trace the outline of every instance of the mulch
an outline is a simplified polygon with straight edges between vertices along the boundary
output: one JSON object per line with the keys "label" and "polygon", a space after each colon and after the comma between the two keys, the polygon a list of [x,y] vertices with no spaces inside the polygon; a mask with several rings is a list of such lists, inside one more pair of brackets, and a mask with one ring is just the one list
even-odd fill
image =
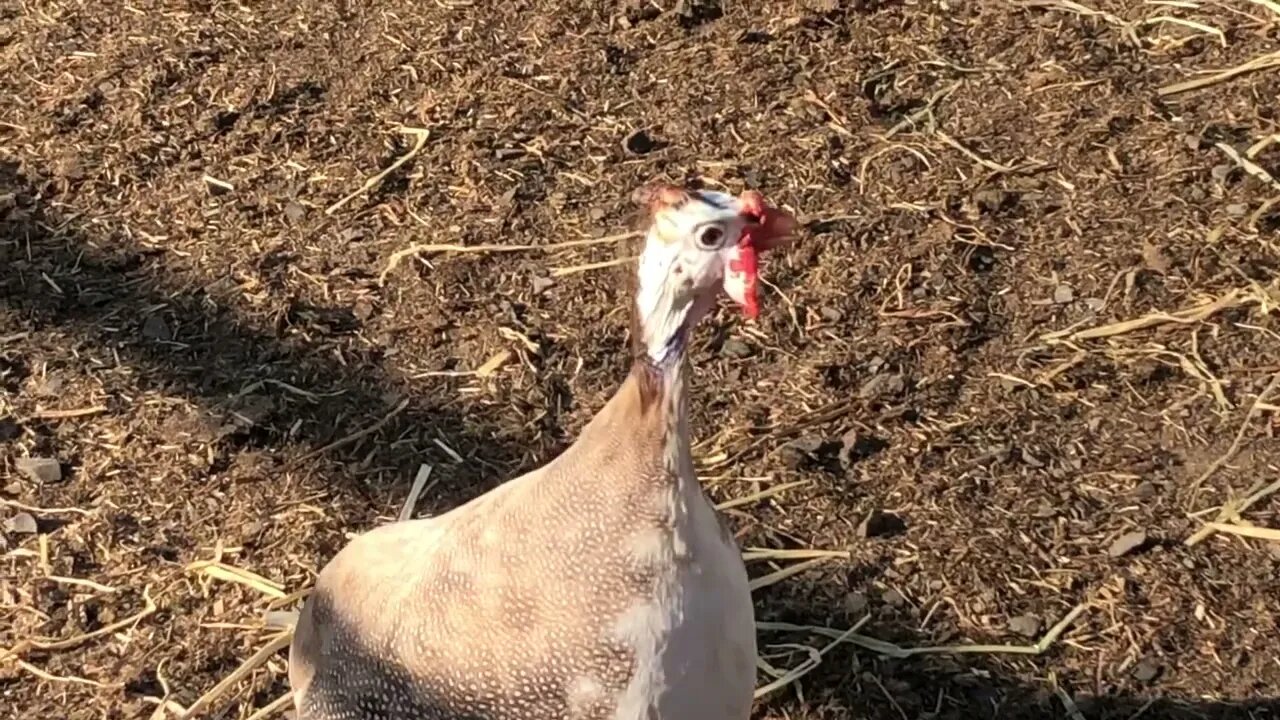
{"label": "mulch", "polygon": [[264,618],[286,612],[348,536],[397,517],[423,464],[417,514],[440,513],[546,461],[567,445],[623,378],[628,361],[625,282],[631,190],[654,178],[763,193],[801,217],[802,241],[766,263],[760,318],[717,313],[696,336],[693,424],[701,475],[753,556],[763,659],[778,672],[808,670],[760,698],[757,718],[1280,718],[1280,543],[1276,539],[1280,450],[1280,7],[1270,0],[1149,2],[808,0],[801,2],[296,2],[72,3],[55,0],[0,7],[0,697],[18,717],[173,719],[197,703],[202,716],[259,720],[282,711],[287,658]]}

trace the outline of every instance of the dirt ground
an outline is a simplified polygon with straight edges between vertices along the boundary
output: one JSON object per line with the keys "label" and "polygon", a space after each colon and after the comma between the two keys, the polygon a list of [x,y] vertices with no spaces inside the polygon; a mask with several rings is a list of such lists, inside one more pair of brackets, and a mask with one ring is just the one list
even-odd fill
{"label": "dirt ground", "polygon": [[[73,719],[175,717],[271,641],[263,613],[289,606],[347,537],[396,516],[422,463],[434,469],[416,511],[439,513],[553,457],[619,385],[627,365],[624,242],[557,245],[626,231],[631,189],[655,178],[761,190],[805,221],[799,245],[769,260],[758,321],[723,312],[707,321],[695,343],[694,431],[704,480],[750,548],[836,550],[756,593],[762,653],[774,668],[793,669],[856,622],[859,635],[830,649],[814,671],[759,700],[757,718],[1280,718],[1280,544],[1221,531],[1187,543],[1209,520],[1237,521],[1226,503],[1257,496],[1238,516],[1258,527],[1280,527],[1280,387],[1280,182],[1280,58],[1280,6],[1267,0],[1152,2],[814,0],[810,2],[316,1],[86,3],[12,0],[0,4],[0,717]],[[202,706],[210,717],[246,719],[288,691],[282,650]],[[1032,645],[1064,617],[1072,621],[1036,653],[899,651],[881,646]],[[751,562],[756,578],[809,560]],[[420,150],[357,196],[327,211],[415,148]],[[407,253],[413,243],[468,246]]]}

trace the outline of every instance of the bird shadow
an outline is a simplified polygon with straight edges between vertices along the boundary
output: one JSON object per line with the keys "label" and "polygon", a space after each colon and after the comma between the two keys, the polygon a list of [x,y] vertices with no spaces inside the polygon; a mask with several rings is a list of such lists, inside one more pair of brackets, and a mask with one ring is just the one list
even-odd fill
{"label": "bird shadow", "polygon": [[[401,500],[420,463],[437,466],[429,510],[447,509],[524,470],[534,459],[520,432],[499,432],[491,404],[469,400],[446,381],[404,378],[379,342],[352,342],[360,324],[348,306],[317,307],[297,302],[264,304],[272,309],[252,318],[226,300],[235,294],[236,280],[195,271],[175,272],[170,251],[82,220],[63,203],[55,183],[0,157],[0,389],[17,397],[26,391],[51,405],[91,403],[102,405],[85,423],[110,415],[152,443],[192,438],[201,458],[168,493],[202,492],[216,478],[252,472],[255,478],[301,476],[309,491],[346,498],[367,509],[364,519]],[[32,451],[59,458],[62,481],[10,483],[0,495],[17,493],[24,502],[95,501],[94,471],[84,466],[84,440],[72,429],[34,413],[6,417],[0,409],[0,444],[20,439]],[[160,427],[141,427],[139,393],[145,398],[181,398],[197,416],[145,421],[167,423]],[[32,392],[46,369],[64,370],[82,386]],[[315,567],[321,566],[336,549],[330,541],[312,545]],[[148,458],[141,457],[124,472],[142,474]],[[84,384],[98,387],[93,400],[82,397]],[[281,261],[268,253],[259,264]]]}
{"label": "bird shadow", "polygon": [[[1090,688],[1072,687],[1063,678],[1054,683],[1055,662],[1061,663],[1063,654],[1079,651],[1060,642],[1050,643],[1042,654],[1017,656],[1018,669],[989,653],[938,653],[896,657],[849,641],[833,645],[817,668],[799,680],[798,686],[784,688],[758,701],[755,717],[855,718],[859,720],[902,720],[907,717],[931,720],[1024,720],[1054,718],[1073,720],[1261,720],[1280,718],[1280,697],[1263,697],[1217,700],[1178,696],[1160,690],[1157,681],[1148,692],[1122,690],[1103,682],[1100,688],[1090,672]],[[921,632],[919,620],[902,607],[880,607],[878,597],[853,612],[825,599],[831,594],[830,585],[795,577],[776,595],[767,593],[757,598],[757,620],[842,630],[866,614],[872,618],[858,633],[903,649],[975,643],[987,645],[1030,645],[1036,638],[984,637],[952,637],[942,642]],[[834,638],[804,633],[765,632],[759,640],[762,658],[778,653],[780,665],[793,666],[804,657],[794,653],[796,642],[819,647],[832,643]],[[868,590],[877,573],[868,566],[856,573]],[[863,599],[875,593],[857,593]]]}
{"label": "bird shadow", "polygon": [[[227,277],[176,278],[166,265],[166,250],[119,238],[104,238],[52,208],[53,183],[24,174],[15,162],[0,163],[0,253],[0,327],[13,340],[49,330],[68,337],[69,353],[89,352],[88,364],[126,366],[135,371],[139,388],[183,396],[206,408],[223,425],[214,429],[218,442],[216,468],[244,450],[269,450],[283,457],[289,448],[338,460],[410,471],[426,458],[449,459],[432,438],[448,437],[450,447],[465,458],[484,448],[481,474],[519,458],[518,449],[494,445],[492,430],[469,403],[437,393],[396,373],[381,347],[340,352],[338,346],[360,328],[351,307],[321,307],[293,301],[270,317],[247,317],[225,306],[223,290],[237,282]],[[19,341],[4,345],[5,384],[15,391],[42,360],[37,353],[25,353]],[[386,421],[369,441],[324,448],[381,419]],[[261,264],[279,261],[267,254]],[[341,472],[328,479],[341,482]]]}

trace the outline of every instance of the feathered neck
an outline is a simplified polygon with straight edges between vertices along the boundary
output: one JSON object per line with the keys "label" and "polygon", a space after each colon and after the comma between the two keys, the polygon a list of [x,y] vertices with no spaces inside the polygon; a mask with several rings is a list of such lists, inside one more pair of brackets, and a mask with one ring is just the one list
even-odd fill
{"label": "feathered neck", "polygon": [[633,361],[627,382],[635,385],[638,403],[634,411],[643,414],[661,434],[663,463],[667,476],[677,479],[694,477],[689,437],[688,408],[688,378],[691,368],[687,353],[690,335],[697,324],[708,311],[713,302],[695,298],[682,299],[675,294],[652,289],[647,293],[643,285],[637,291],[632,317]]}
{"label": "feathered neck", "polygon": [[670,353],[658,364],[645,355],[634,359],[627,383],[635,386],[637,403],[631,410],[639,415],[638,420],[659,431],[664,470],[669,477],[676,480],[694,478],[690,442],[688,412],[688,375],[691,368],[685,353],[685,342],[681,341],[671,347]]}

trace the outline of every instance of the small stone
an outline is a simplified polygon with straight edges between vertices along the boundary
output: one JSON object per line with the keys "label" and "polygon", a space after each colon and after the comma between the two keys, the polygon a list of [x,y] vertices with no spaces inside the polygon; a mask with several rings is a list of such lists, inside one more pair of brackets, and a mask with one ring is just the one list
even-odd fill
{"label": "small stone", "polygon": [[1047,500],[1041,500],[1035,511],[1033,512],[1033,516],[1039,519],[1046,519],[1055,517],[1058,513],[1057,508]]}
{"label": "small stone", "polygon": [[1150,243],[1143,243],[1142,254],[1143,261],[1146,267],[1151,270],[1161,274],[1166,274],[1173,263],[1165,251],[1157,245]]}
{"label": "small stone", "polygon": [[1039,469],[1045,467],[1045,463],[1038,458],[1025,448],[1021,448],[1020,451],[1021,458],[1024,463],[1030,467]]}
{"label": "small stone", "polygon": [[820,309],[820,314],[824,321],[832,323],[838,322],[842,319],[843,315],[838,309],[829,306],[825,306]]}
{"label": "small stone", "polygon": [[1132,674],[1135,679],[1141,682],[1148,683],[1154,680],[1160,675],[1161,669],[1160,665],[1154,660],[1149,658],[1145,658],[1136,664],[1132,670]]}
{"label": "small stone", "polygon": [[1052,298],[1054,303],[1059,304],[1066,304],[1071,303],[1074,299],[1074,291],[1072,287],[1068,285],[1063,284],[1058,286],[1054,289]]}
{"label": "small stone", "polygon": [[1201,149],[1201,137],[1195,134],[1185,134],[1182,139],[1187,148],[1194,151]]}
{"label": "small stone", "polygon": [[141,331],[143,336],[147,338],[162,341],[168,341],[172,340],[172,332],[164,318],[158,314],[152,314],[145,319]]}
{"label": "small stone", "polygon": [[1219,182],[1225,182],[1235,168],[1233,165],[1225,163],[1216,165],[1211,169],[1211,175],[1213,179]]}
{"label": "small stone", "polygon": [[58,482],[63,478],[60,464],[56,459],[41,457],[25,457],[16,459],[15,466],[17,470],[35,482],[47,483]]}
{"label": "small stone", "polygon": [[240,529],[240,535],[243,542],[251,544],[262,533],[265,528],[264,524],[261,520],[255,519],[250,521]]}
{"label": "small stone", "polygon": [[857,529],[857,535],[862,538],[887,537],[902,533],[907,527],[905,521],[895,514],[874,510],[860,523]]}
{"label": "small stone", "polygon": [[864,383],[859,390],[859,396],[864,399],[870,400],[885,396],[895,395],[905,389],[905,382],[901,374],[881,373],[874,376]]}
{"label": "small stone", "polygon": [[721,354],[728,357],[739,358],[746,358],[753,355],[753,350],[750,345],[742,341],[732,338],[725,341],[721,348]]}
{"label": "small stone", "polygon": [[36,520],[32,515],[26,512],[19,512],[5,521],[5,532],[12,534],[34,534],[38,532],[38,528]]}
{"label": "small stone", "polygon": [[1036,637],[1039,633],[1041,626],[1041,621],[1035,616],[1031,614],[1025,614],[1010,619],[1007,626],[1010,631],[1018,635],[1025,637]]}
{"label": "small stone", "polygon": [[852,592],[845,596],[845,609],[848,614],[858,614],[864,612],[868,605],[868,599],[864,593],[860,592]]}
{"label": "small stone", "polygon": [[814,453],[820,450],[823,444],[822,437],[815,435],[801,436],[787,445],[805,453]]}
{"label": "small stone", "polygon": [[1155,497],[1158,491],[1156,485],[1149,481],[1143,481],[1135,488],[1134,493],[1136,497],[1142,500],[1149,500]]}
{"label": "small stone", "polygon": [[821,437],[815,436],[805,436],[792,441],[781,448],[780,456],[785,466],[793,470],[802,468],[808,459],[822,447],[823,441]]}
{"label": "small stone", "polygon": [[977,191],[974,195],[974,199],[980,210],[987,213],[993,213],[1005,207],[1013,198],[1012,194],[1004,190],[996,188],[989,188]]}
{"label": "small stone", "polygon": [[886,604],[894,607],[898,607],[904,605],[906,600],[902,593],[895,589],[889,588],[882,593],[882,601]]}
{"label": "small stone", "polygon": [[1236,203],[1234,204],[1230,204],[1225,207],[1227,214],[1233,217],[1243,217],[1248,211],[1248,205],[1240,203]]}
{"label": "small stone", "polygon": [[1083,299],[1083,303],[1090,311],[1097,312],[1101,311],[1105,306],[1105,299],[1094,297],[1088,297]]}
{"label": "small stone", "polygon": [[798,470],[802,468],[806,459],[806,455],[795,448],[788,445],[783,447],[779,452],[779,456],[783,465],[790,470]]}
{"label": "small stone", "polygon": [[496,159],[500,161],[512,159],[524,156],[525,152],[522,148],[500,148],[494,151],[495,160]]}
{"label": "small stone", "polygon": [[298,222],[302,220],[306,213],[305,207],[296,201],[288,201],[284,207],[284,213],[287,219],[292,222]]}
{"label": "small stone", "polygon": [[266,395],[255,395],[251,394],[238,399],[231,413],[231,421],[235,426],[246,428],[257,426],[267,420],[275,409],[275,404],[271,397]]}
{"label": "small stone", "polygon": [[532,279],[533,290],[535,294],[542,294],[547,290],[554,286],[555,282],[551,277],[535,276]]}
{"label": "small stone", "polygon": [[856,427],[843,433],[840,439],[840,448],[837,454],[837,458],[843,467],[848,467],[859,461],[872,456],[888,447],[889,443],[879,438],[864,433],[860,433]]}
{"label": "small stone", "polygon": [[1126,533],[1115,540],[1108,549],[1108,553],[1111,557],[1116,558],[1127,555],[1141,548],[1147,541],[1147,536],[1145,532],[1140,530]]}
{"label": "small stone", "polygon": [[46,376],[41,379],[34,382],[34,392],[37,396],[56,398],[61,396],[63,391],[63,382],[60,378],[54,377]]}

